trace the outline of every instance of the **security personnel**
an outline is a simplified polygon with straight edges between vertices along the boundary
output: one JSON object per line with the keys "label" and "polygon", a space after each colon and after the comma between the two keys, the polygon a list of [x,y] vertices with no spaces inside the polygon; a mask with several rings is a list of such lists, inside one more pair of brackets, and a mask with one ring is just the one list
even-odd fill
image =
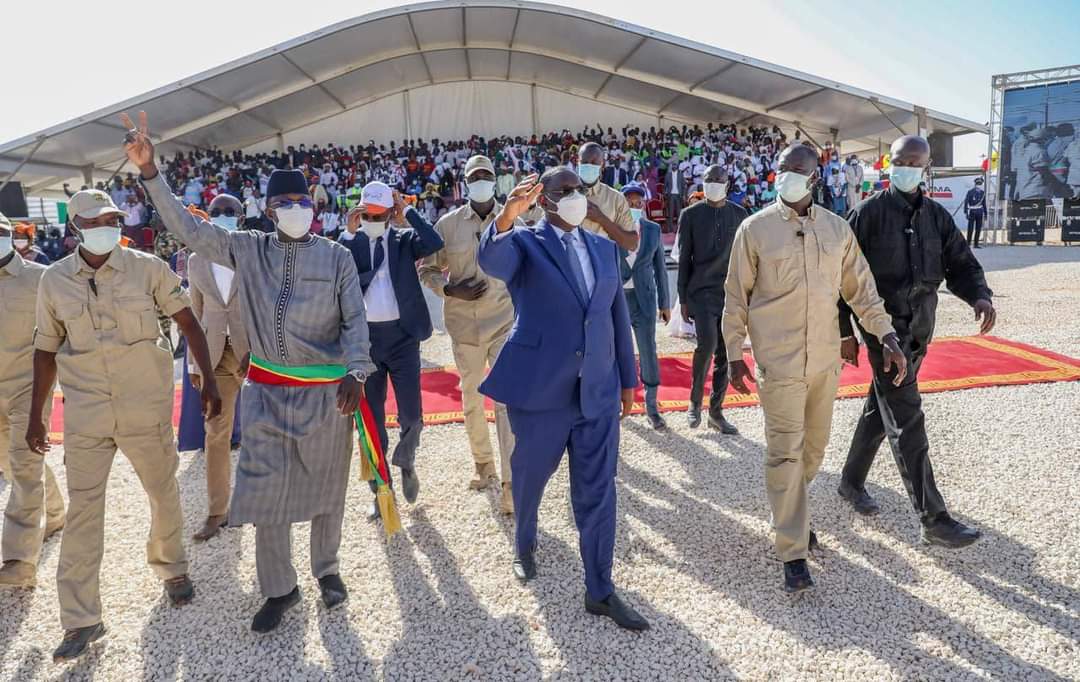
{"label": "security personnel", "polygon": [[[504,282],[487,277],[478,266],[477,249],[481,235],[503,207],[494,199],[495,176],[493,164],[486,156],[470,157],[465,168],[465,178],[469,192],[468,203],[441,217],[434,227],[446,245],[443,249],[425,259],[420,269],[421,281],[444,300],[444,319],[447,332],[450,336],[456,366],[461,376],[461,386],[466,425],[476,473],[468,486],[481,491],[495,475],[494,458],[484,406],[484,396],[478,392],[488,366],[494,363],[514,323],[514,307]],[[513,514],[510,459],[515,445],[505,406],[497,403],[495,410],[501,469],[501,511]]]}
{"label": "security personnel", "polygon": [[708,421],[709,427],[733,436],[739,432],[723,415],[723,405],[728,385],[728,355],[721,323],[725,302],[725,286],[733,240],[737,228],[747,216],[746,210],[727,199],[728,173],[722,165],[711,165],[705,170],[704,181],[705,199],[683,210],[679,218],[679,258],[677,282],[681,316],[685,322],[694,321],[697,341],[693,359],[692,380],[688,421],[691,428],[700,426],[705,379],[712,364],[712,377]]}
{"label": "security personnel", "polygon": [[578,174],[585,188],[585,194],[588,201],[588,212],[580,228],[613,240],[620,247],[628,251],[636,251],[639,241],[638,227],[631,214],[628,202],[621,192],[603,183],[600,178],[605,163],[603,147],[594,142],[588,142],[581,147],[579,155],[580,162],[577,169]]}
{"label": "security personnel", "polygon": [[837,291],[859,314],[860,321],[884,346],[884,369],[892,382],[903,379],[906,363],[866,262],[842,218],[812,203],[811,190],[819,176],[816,151],[797,143],[783,151],[778,160],[778,200],[742,222],[732,245],[723,318],[732,385],[741,393],[749,393],[745,382],[752,379],[741,349],[746,334],[751,336],[759,396],[764,414],[767,451],[765,479],[773,519],[776,552],[784,563],[784,588],[791,593],[814,586],[805,558],[817,540],[810,529],[807,492],[821,464],[828,441],[840,370],[836,299]]}
{"label": "security personnel", "polygon": [[204,375],[202,402],[208,417],[217,416],[221,407],[205,338],[177,276],[159,258],[119,245],[122,213],[102,190],[83,190],[68,202],[74,230],[81,242],[77,251],[50,267],[42,277],[37,297],[33,394],[26,440],[31,450],[43,456],[49,448],[43,414],[58,373],[65,400],[64,444],[69,504],[67,528],[61,546],[57,577],[64,639],[54,653],[54,661],[70,660],[83,654],[88,644],[104,635],[98,580],[103,547],[106,484],[116,451],[121,448],[133,466],[150,500],[151,528],[147,544],[147,561],[164,581],[166,596],[177,606],[190,602],[194,591],[182,542],[183,521],[176,478],[178,462],[171,419],[174,395],[172,355],[158,325],[158,310],[175,319]]}
{"label": "security personnel", "polygon": [[[950,291],[973,307],[982,335],[993,329],[996,315],[982,268],[946,209],[926,196],[918,186],[930,161],[930,146],[924,138],[904,135],[891,146],[890,188],[864,200],[849,213],[849,222],[867,259],[911,369],[899,387],[883,374],[882,346],[860,326],[874,373],[872,387],[854,434],[838,491],[861,514],[872,515],[880,511],[877,503],[865,489],[865,481],[877,452],[886,435],[913,507],[921,517],[923,542],[954,548],[970,545],[980,537],[980,532],[952,519],[934,481],[917,374],[933,335],[939,285],[944,280]],[[841,302],[840,323],[843,359],[857,365],[858,349],[848,310]]]}
{"label": "security personnel", "polygon": [[974,182],[975,186],[967,192],[964,200],[965,214],[968,222],[967,241],[969,246],[976,249],[980,248],[979,241],[984,221],[987,211],[986,194],[983,188],[983,178],[976,178]]}
{"label": "security personnel", "polygon": [[[64,502],[52,470],[41,457],[28,449],[24,438],[29,417],[33,376],[32,354],[35,303],[39,283],[46,267],[24,259],[12,246],[12,225],[4,215],[0,213],[0,304],[4,313],[0,326],[0,466],[11,483],[11,492],[4,515],[2,546],[3,565],[0,569],[0,585],[19,587],[35,587],[38,560],[43,542],[64,527]],[[51,399],[46,407],[46,417],[51,407]]]}

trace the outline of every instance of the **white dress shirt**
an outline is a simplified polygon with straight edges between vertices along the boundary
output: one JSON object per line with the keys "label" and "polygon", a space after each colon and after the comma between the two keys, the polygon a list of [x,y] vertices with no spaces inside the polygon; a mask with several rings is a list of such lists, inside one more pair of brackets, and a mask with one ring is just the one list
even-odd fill
{"label": "white dress shirt", "polygon": [[[400,313],[389,271],[389,253],[385,235],[383,239],[384,256],[383,260],[371,281],[364,295],[364,299],[368,322],[386,322],[400,319]],[[373,264],[376,244],[376,239],[369,238],[369,256]],[[355,239],[355,233],[346,232],[341,237],[345,240]]]}
{"label": "white dress shirt", "polygon": [[[212,274],[222,299],[227,306],[229,301],[234,273],[232,269],[220,265],[216,263],[211,263]],[[225,334],[229,334],[228,322],[226,316],[226,325]]]}

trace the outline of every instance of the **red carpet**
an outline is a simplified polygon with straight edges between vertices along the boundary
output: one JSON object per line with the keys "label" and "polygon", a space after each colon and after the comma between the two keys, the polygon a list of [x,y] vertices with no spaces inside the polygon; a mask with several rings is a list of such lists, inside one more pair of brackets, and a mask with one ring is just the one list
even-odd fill
{"label": "red carpet", "polygon": [[[1034,347],[993,337],[981,337],[943,337],[934,341],[922,366],[920,384],[923,393],[928,393],[993,386],[1080,380],[1080,361]],[[423,404],[426,424],[443,424],[463,421],[458,376],[453,367],[425,370],[422,375]],[[662,382],[659,393],[661,411],[685,410],[688,406],[692,353],[666,355],[660,358]],[[869,389],[870,371],[864,352],[859,368],[844,366],[837,397],[844,398],[864,397]],[[62,433],[63,406],[59,394],[55,397],[51,428],[53,440],[59,441]],[[725,401],[727,407],[749,406],[758,404],[757,394],[737,395],[730,389]],[[392,389],[388,401],[388,423],[396,426]],[[639,389],[635,413],[643,413],[643,394]],[[177,390],[174,424],[179,422],[179,388]]]}

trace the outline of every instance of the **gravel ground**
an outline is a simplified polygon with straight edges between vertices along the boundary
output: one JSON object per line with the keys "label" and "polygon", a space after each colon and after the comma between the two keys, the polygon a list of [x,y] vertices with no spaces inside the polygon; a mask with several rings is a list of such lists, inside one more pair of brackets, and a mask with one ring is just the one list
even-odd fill
{"label": "gravel ground", "polygon": [[[351,597],[346,608],[327,614],[319,604],[315,580],[302,576],[303,601],[275,634],[256,638],[247,627],[259,603],[251,529],[232,529],[204,545],[189,545],[197,601],[179,611],[168,607],[143,557],[149,510],[130,465],[118,457],[110,483],[102,591],[109,636],[73,667],[54,666],[49,656],[60,637],[54,581],[60,542],[46,545],[36,591],[0,591],[0,680],[71,679],[548,679],[961,679],[1080,679],[1080,524],[1075,513],[1080,485],[1080,447],[1075,429],[1080,383],[971,390],[931,395],[925,401],[937,479],[956,515],[983,528],[984,541],[960,553],[918,545],[918,525],[887,452],[872,472],[869,486],[884,508],[879,517],[864,520],[841,505],[834,491],[860,401],[838,401],[833,440],[811,496],[814,523],[825,549],[811,560],[818,589],[793,599],[780,590],[781,566],[772,552],[764,490],[762,415],[756,407],[730,411],[743,436],[730,439],[688,429],[679,415],[670,415],[671,432],[657,436],[637,417],[624,423],[615,578],[624,595],[654,623],[651,633],[629,634],[584,613],[582,571],[568,507],[566,468],[554,476],[541,512],[540,578],[529,587],[518,586],[509,572],[511,524],[497,513],[497,491],[466,492],[471,467],[463,426],[427,428],[418,470],[424,484],[418,504],[403,510],[404,532],[388,543],[363,517],[367,486],[350,486],[341,557]],[[1080,357],[1080,248],[995,247],[979,251],[997,295],[1000,335]],[[188,535],[198,527],[205,508],[203,459],[187,452],[179,472]],[[967,334],[976,329],[969,309],[945,295],[939,314],[939,334]],[[448,339],[438,333],[423,349],[426,364],[449,364]],[[307,566],[307,529],[294,533],[295,563]],[[688,343],[662,335],[661,351],[689,350]],[[62,479],[61,451],[48,455]],[[8,487],[0,482],[0,503],[7,503]]]}

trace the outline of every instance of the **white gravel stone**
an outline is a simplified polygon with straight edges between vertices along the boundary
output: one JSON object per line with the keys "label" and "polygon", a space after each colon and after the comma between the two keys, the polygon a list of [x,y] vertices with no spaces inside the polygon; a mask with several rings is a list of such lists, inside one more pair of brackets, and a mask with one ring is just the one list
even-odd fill
{"label": "white gravel stone", "polygon": [[[772,549],[763,479],[763,421],[757,407],[730,411],[743,436],[731,439],[687,428],[681,414],[669,415],[670,433],[657,435],[638,417],[624,423],[619,484],[619,520],[614,575],[621,592],[652,621],[652,631],[635,635],[584,613],[582,572],[574,527],[567,511],[567,472],[554,476],[540,515],[539,580],[523,588],[510,575],[512,524],[499,513],[496,486],[476,494],[465,489],[473,470],[462,425],[426,428],[418,463],[423,488],[418,505],[403,505],[404,533],[389,541],[362,517],[368,501],[366,485],[350,485],[341,555],[350,602],[327,614],[309,575],[307,527],[294,534],[294,560],[301,577],[302,602],[274,635],[256,637],[248,628],[259,603],[251,529],[231,529],[206,544],[188,544],[197,598],[182,610],[169,607],[144,559],[149,508],[127,460],[117,458],[109,485],[102,593],[109,636],[74,666],[53,666],[50,655],[60,638],[55,582],[59,540],[45,545],[36,591],[0,590],[0,680],[75,679],[129,680],[216,679],[570,680],[859,679],[1080,679],[1080,516],[1080,440],[1076,433],[1080,382],[948,392],[925,397],[935,474],[953,512],[983,529],[984,541],[959,553],[918,545],[918,525],[888,451],[882,452],[868,482],[883,511],[871,520],[855,515],[835,496],[838,474],[861,405],[857,399],[837,402],[832,442],[811,496],[813,522],[826,548],[811,561],[819,587],[794,599],[780,590],[781,568]],[[1080,248],[995,247],[978,251],[997,295],[999,335],[1080,358]],[[187,536],[199,527],[205,512],[204,462],[192,453],[184,453],[179,473]],[[976,329],[970,309],[943,293],[937,334],[966,336]],[[422,350],[427,366],[451,364],[448,337],[438,333]],[[691,344],[659,331],[661,353],[692,350]],[[48,455],[63,483],[62,450]],[[0,482],[0,505],[7,502],[9,487]]]}

